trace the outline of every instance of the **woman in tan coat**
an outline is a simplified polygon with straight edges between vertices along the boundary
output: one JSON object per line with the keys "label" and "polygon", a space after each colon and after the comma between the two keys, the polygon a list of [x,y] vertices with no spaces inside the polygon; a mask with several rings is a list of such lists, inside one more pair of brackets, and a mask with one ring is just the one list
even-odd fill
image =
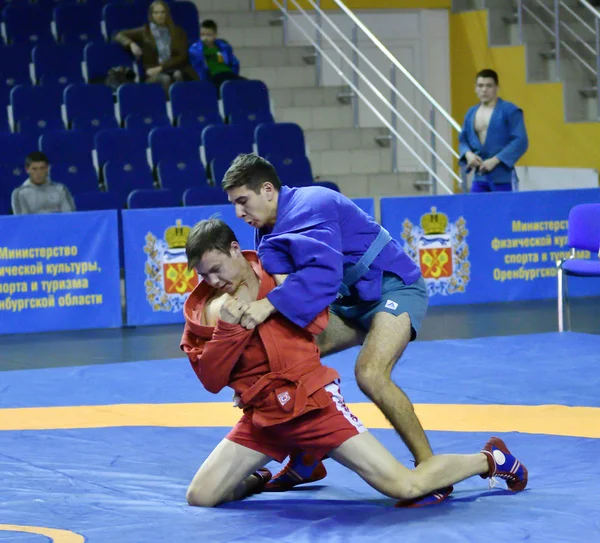
{"label": "woman in tan coat", "polygon": [[188,42],[186,32],[181,28],[173,23],[168,5],[161,0],[155,0],[149,7],[149,22],[141,27],[121,31],[116,34],[115,40],[131,52],[137,59],[141,57],[146,76],[146,83],[160,83],[167,93],[171,84],[178,81],[199,79],[197,75],[189,63],[188,56]]}

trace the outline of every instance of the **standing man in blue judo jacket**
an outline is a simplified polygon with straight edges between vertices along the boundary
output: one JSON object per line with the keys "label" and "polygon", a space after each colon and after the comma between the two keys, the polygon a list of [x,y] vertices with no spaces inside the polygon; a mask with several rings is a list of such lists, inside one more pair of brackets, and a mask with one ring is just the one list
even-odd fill
{"label": "standing man in blue judo jacket", "polygon": [[518,181],[514,166],[528,149],[528,139],[524,121],[523,111],[517,106],[498,97],[498,75],[494,70],[486,69],[479,72],[476,77],[476,93],[481,103],[474,106],[467,112],[459,139],[460,164],[467,167],[467,172],[474,171],[471,192],[479,192],[512,191],[517,189]]}
{"label": "standing man in blue judo jacket", "polygon": [[[320,352],[324,355],[362,344],[355,368],[356,379],[361,389],[381,410],[402,438],[418,464],[433,456],[431,447],[409,399],[391,380],[391,372],[409,343],[416,338],[428,306],[428,292],[419,268],[391,235],[350,200],[339,193],[323,187],[290,188],[282,185],[274,168],[268,161],[254,154],[239,155],[224,176],[222,184],[235,208],[237,216],[256,229],[256,244],[260,260],[269,273],[282,275],[279,285],[266,298],[250,303],[241,321],[242,326],[250,329],[260,324],[276,311],[303,328],[329,305],[331,314],[328,327],[318,338]],[[290,451],[290,463],[267,485],[267,490],[286,490],[296,485],[321,479],[326,475],[325,467],[300,451]],[[419,506],[442,501],[452,492],[451,486],[407,505]]]}

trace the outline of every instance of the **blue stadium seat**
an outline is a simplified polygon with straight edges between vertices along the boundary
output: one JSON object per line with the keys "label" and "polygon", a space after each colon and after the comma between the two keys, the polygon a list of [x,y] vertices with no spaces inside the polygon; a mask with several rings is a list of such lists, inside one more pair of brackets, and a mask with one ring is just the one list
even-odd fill
{"label": "blue stadium seat", "polygon": [[53,181],[61,183],[67,186],[73,195],[93,191],[99,191],[99,186],[98,175],[94,166],[90,159],[79,161],[55,162],[51,160],[51,165],[50,176]]}
{"label": "blue stadium seat", "polygon": [[24,180],[27,176],[24,169],[25,157],[29,154],[38,150],[38,137],[33,134],[10,134],[2,133],[0,136],[0,165],[4,166],[11,176]]}
{"label": "blue stadium seat", "polygon": [[200,28],[199,20],[200,18],[197,7],[192,1],[178,1],[169,3],[169,7],[171,12],[171,16],[175,24],[179,25],[185,30],[189,44],[199,40]]}
{"label": "blue stadium seat", "polygon": [[149,145],[153,165],[156,166],[161,161],[165,159],[181,162],[196,160],[200,160],[201,133],[194,131],[181,128],[167,127],[160,127],[152,130],[149,135]]}
{"label": "blue stadium seat", "polygon": [[155,208],[178,207],[181,205],[180,197],[172,191],[167,189],[136,189],[131,192],[128,197],[127,202],[129,209],[149,208]]}
{"label": "blue stadium seat", "polygon": [[40,134],[48,130],[65,129],[61,114],[62,94],[62,87],[58,85],[34,86],[18,85],[11,90],[10,99],[16,130],[25,133],[35,133]]}
{"label": "blue stadium seat", "polygon": [[268,90],[266,86],[262,81],[254,80],[240,80],[227,80],[221,87],[221,93],[225,118],[228,119],[233,115],[240,113],[270,113],[270,103]]}
{"label": "blue stadium seat", "polygon": [[120,115],[123,121],[128,115],[133,114],[148,116],[153,116],[166,115],[166,103],[164,91],[161,85],[157,84],[145,84],[143,85],[130,83],[122,85],[117,89],[117,99]]}
{"label": "blue stadium seat", "polygon": [[306,146],[303,132],[301,127],[294,123],[277,123],[273,124],[265,124],[257,126],[254,135],[258,154],[264,157],[271,155],[287,158],[302,156],[306,156]]}
{"label": "blue stadium seat", "polygon": [[273,123],[275,122],[272,114],[268,111],[264,111],[262,112],[242,112],[232,113],[229,117],[229,123],[235,125],[245,124],[254,127],[262,124]]}
{"label": "blue stadium seat", "polygon": [[318,182],[314,182],[313,185],[316,186],[320,186],[326,188],[328,188],[337,192],[341,192],[337,184],[331,181],[320,181]]}
{"label": "blue stadium seat", "polygon": [[191,187],[184,192],[183,199],[184,206],[194,206],[217,205],[229,204],[227,193],[223,191],[220,187],[216,187],[207,185],[205,186]]}
{"label": "blue stadium seat", "polygon": [[100,25],[101,5],[74,3],[58,4],[53,10],[54,20],[59,41],[64,44],[78,44],[82,46],[88,43],[104,41],[101,31]]}
{"label": "blue stadium seat", "polygon": [[[11,204],[11,199],[12,191],[19,186],[26,180],[28,176],[23,166],[12,169],[7,166],[0,165],[0,202],[4,202],[4,204],[8,206],[8,213],[12,213]],[[0,214],[7,214],[1,212],[0,210]]]}
{"label": "blue stadium seat", "polygon": [[36,45],[32,51],[32,56],[36,81],[42,84],[55,83],[63,85],[83,82],[83,77],[81,67],[81,59],[77,48],[72,48],[67,45],[50,44]]}
{"label": "blue stadium seat", "polygon": [[126,207],[129,193],[137,189],[154,189],[152,173],[146,161],[139,160],[135,161],[131,160],[127,162],[116,162],[110,161],[104,164],[103,171],[104,181],[108,192],[115,195],[119,208]]}
{"label": "blue stadium seat", "polygon": [[225,156],[221,156],[213,159],[210,164],[211,179],[212,179],[214,185],[220,187],[223,179],[226,172],[229,168],[233,160],[232,158]]}
{"label": "blue stadium seat", "polygon": [[[29,64],[31,56],[31,47],[27,44],[15,44],[0,46],[0,90],[4,93],[9,93],[12,88],[19,84],[32,84],[29,69]],[[3,105],[8,105],[8,96],[6,96],[6,100]]]}
{"label": "blue stadium seat", "polygon": [[128,130],[132,130],[140,133],[144,133],[147,137],[152,130],[161,127],[171,127],[171,123],[166,113],[162,113],[150,115],[146,114],[131,113],[125,118],[124,127]]}
{"label": "blue stadium seat", "polygon": [[185,128],[196,128],[200,130],[211,124],[224,124],[219,111],[218,100],[216,87],[212,83],[204,81],[191,81],[189,82],[179,82],[172,85],[169,90],[173,116],[176,121],[176,125]]}
{"label": "blue stadium seat", "polygon": [[94,135],[90,133],[78,133],[64,130],[45,133],[39,139],[39,149],[48,156],[51,164],[56,165],[60,164],[68,166],[68,164],[86,162],[92,165],[91,153],[94,147]]}
{"label": "blue stadium seat", "polygon": [[146,23],[148,18],[147,11],[147,7],[139,3],[112,2],[105,5],[102,10],[102,17],[105,35],[108,40],[112,39],[117,32],[121,30],[133,28],[141,26]]}
{"label": "blue stadium seat", "polygon": [[0,194],[0,215],[9,215],[12,213],[11,202],[10,196],[7,197],[5,194]]}
{"label": "blue stadium seat", "polygon": [[113,193],[103,192],[97,190],[74,195],[75,204],[77,211],[85,211],[108,210],[119,209],[123,206],[119,206],[116,197]]}
{"label": "blue stadium seat", "polygon": [[314,177],[312,171],[309,159],[305,156],[298,156],[289,158],[285,158],[269,155],[266,158],[275,168],[282,183],[291,187],[312,186]]}
{"label": "blue stadium seat", "polygon": [[85,46],[84,51],[84,60],[86,68],[88,82],[99,81],[103,83],[111,67],[124,66],[133,68],[133,57],[120,44],[114,43],[90,43]]}
{"label": "blue stadium seat", "polygon": [[27,43],[31,45],[42,43],[53,42],[54,38],[51,31],[51,12],[47,9],[41,6],[33,4],[9,4],[2,10],[2,14],[5,26],[6,34],[9,43]]}
{"label": "blue stadium seat", "polygon": [[146,153],[147,144],[147,140],[144,134],[120,129],[104,130],[98,132],[95,136],[95,147],[97,155],[98,164],[101,168],[106,162],[110,161],[114,164],[121,164],[131,162],[139,163],[143,160],[148,168]]}
{"label": "blue stadium seat", "polygon": [[177,194],[182,194],[186,189],[200,185],[208,185],[205,168],[199,159],[187,161],[167,160],[159,161],[157,169],[159,182],[162,188],[170,189]]}
{"label": "blue stadium seat", "polygon": [[9,101],[10,92],[7,88],[0,86],[0,133],[9,133],[11,130],[9,125],[7,108]]}
{"label": "blue stadium seat", "polygon": [[64,92],[64,101],[67,119],[73,130],[82,131],[87,131],[95,133],[103,129],[117,128],[118,124],[114,114],[114,103],[112,90],[108,87],[103,85],[74,84],[68,86]]}
{"label": "blue stadium seat", "polygon": [[244,125],[235,126],[233,125],[212,125],[204,129],[202,133],[202,141],[206,164],[210,164],[214,158],[221,157],[228,158],[232,161],[239,153],[251,153],[253,150],[253,127]]}

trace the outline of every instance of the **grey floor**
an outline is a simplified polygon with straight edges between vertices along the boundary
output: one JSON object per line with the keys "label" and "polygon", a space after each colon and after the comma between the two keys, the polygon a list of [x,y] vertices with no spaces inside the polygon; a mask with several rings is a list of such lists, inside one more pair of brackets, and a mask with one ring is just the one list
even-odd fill
{"label": "grey floor", "polygon": [[[34,336],[29,334],[0,336],[0,371],[52,367],[85,365],[182,357],[179,347],[182,325],[161,326],[38,334]],[[557,331],[556,300],[463,306],[431,307],[423,326],[419,341],[542,333]],[[572,300],[572,331],[600,334],[600,298],[585,298]]]}

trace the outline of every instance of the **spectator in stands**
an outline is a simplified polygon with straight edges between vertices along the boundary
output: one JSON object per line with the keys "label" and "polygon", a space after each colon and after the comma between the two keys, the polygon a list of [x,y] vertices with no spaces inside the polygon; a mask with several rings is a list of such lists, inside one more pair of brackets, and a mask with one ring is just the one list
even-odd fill
{"label": "spectator in stands", "polygon": [[222,83],[228,80],[242,78],[239,76],[240,68],[239,61],[235,55],[231,46],[227,41],[217,38],[218,28],[216,23],[212,20],[207,19],[202,22],[200,32],[201,39],[190,47],[189,51],[190,61],[194,69],[202,80],[212,81],[219,90]]}
{"label": "spectator in stands", "polygon": [[48,176],[49,166],[49,160],[43,152],[35,151],[26,156],[25,167],[29,177],[24,183],[12,192],[12,211],[16,215],[63,212],[75,212],[75,205],[72,197],[67,187],[62,184],[51,181]]}
{"label": "spectator in stands", "polygon": [[486,69],[477,73],[475,90],[480,102],[467,112],[459,139],[460,164],[467,167],[467,172],[474,172],[471,192],[488,192],[517,190],[518,180],[514,166],[528,149],[528,138],[525,126],[523,111],[516,105],[498,97],[498,75],[494,70]]}
{"label": "spectator in stands", "polygon": [[191,80],[197,80],[198,76],[189,63],[188,52],[188,41],[186,33],[180,26],[175,25],[171,17],[168,5],[163,0],[156,0],[149,5],[149,22],[141,27],[118,32],[114,39],[133,54],[137,59],[141,57],[146,77],[145,81],[149,83],[160,83],[167,93],[171,84],[178,81]]}

